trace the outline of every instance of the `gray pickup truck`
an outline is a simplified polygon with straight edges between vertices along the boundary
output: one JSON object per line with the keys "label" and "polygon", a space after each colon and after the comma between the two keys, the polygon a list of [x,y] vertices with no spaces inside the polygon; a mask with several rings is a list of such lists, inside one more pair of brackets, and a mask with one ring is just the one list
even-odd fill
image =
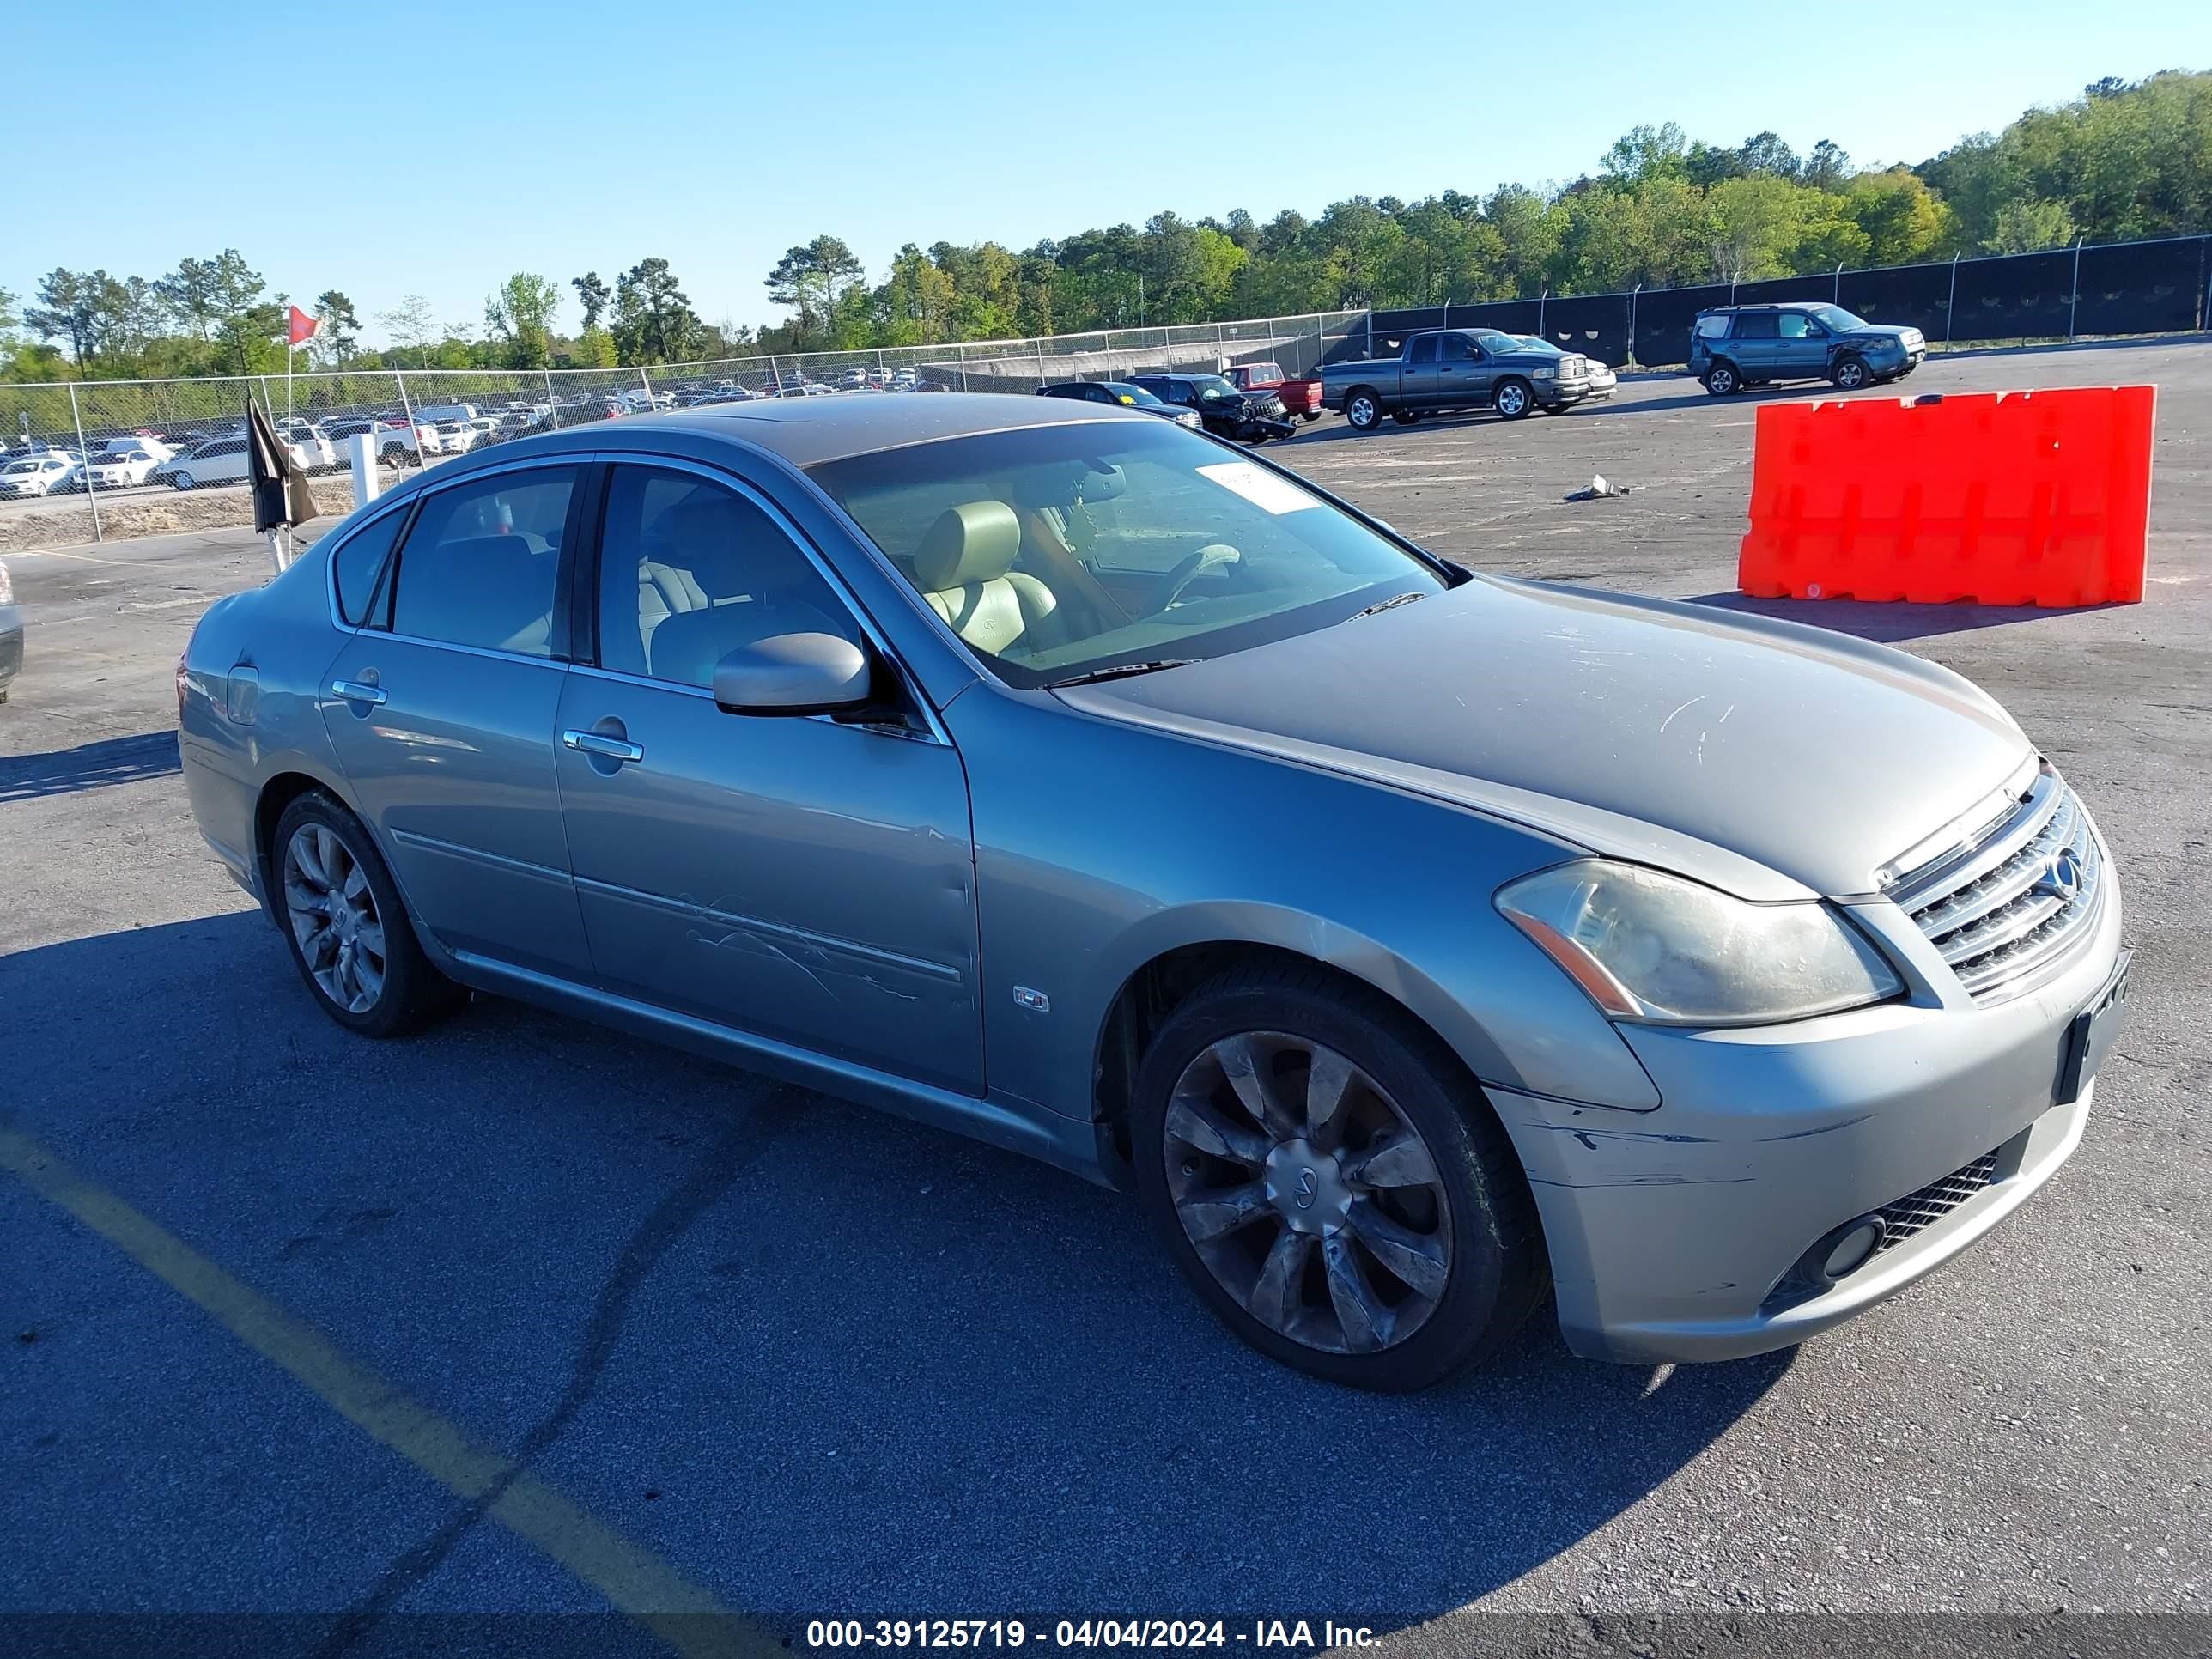
{"label": "gray pickup truck", "polygon": [[1555,413],[1591,398],[1596,391],[1588,359],[1490,329],[1428,331],[1408,337],[1396,358],[1324,363],[1322,372],[1324,406],[1342,412],[1352,427],[1361,432],[1375,430],[1386,415],[1408,426],[1425,414],[1492,409],[1504,419],[1519,419],[1537,408]]}

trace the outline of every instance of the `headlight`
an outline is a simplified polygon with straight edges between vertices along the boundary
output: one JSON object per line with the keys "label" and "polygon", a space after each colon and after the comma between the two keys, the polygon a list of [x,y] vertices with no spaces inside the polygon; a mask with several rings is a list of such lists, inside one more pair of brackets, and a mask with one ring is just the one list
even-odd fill
{"label": "headlight", "polygon": [[1531,368],[1529,373],[1533,379],[1552,379],[1556,377],[1558,371],[1556,365],[1546,365]]}
{"label": "headlight", "polygon": [[1880,1001],[1901,991],[1900,981],[1871,945],[1822,902],[1751,904],[1692,881],[1639,866],[1589,859],[1541,872],[1501,888],[1494,901],[1500,911],[1558,963],[1611,1017],[1660,1024],[1736,1026],[1798,1018]]}

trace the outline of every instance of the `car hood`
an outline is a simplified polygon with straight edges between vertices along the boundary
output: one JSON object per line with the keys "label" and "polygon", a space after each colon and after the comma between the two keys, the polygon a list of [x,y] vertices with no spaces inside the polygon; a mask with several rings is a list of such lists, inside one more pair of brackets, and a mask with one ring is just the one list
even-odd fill
{"label": "car hood", "polygon": [[1849,636],[1755,615],[1555,586],[1480,576],[1455,590],[1292,639],[1166,672],[1061,690],[1057,695],[1080,711],[1260,751],[1450,800],[1610,855],[1654,864],[1757,900],[1872,893],[1880,867],[1985,799],[2033,762],[2033,749],[2003,708],[1976,686],[1939,665]]}
{"label": "car hood", "polygon": [[1838,337],[1848,340],[1901,340],[1907,333],[1917,333],[1917,330],[1904,325],[1870,325],[1851,331]]}

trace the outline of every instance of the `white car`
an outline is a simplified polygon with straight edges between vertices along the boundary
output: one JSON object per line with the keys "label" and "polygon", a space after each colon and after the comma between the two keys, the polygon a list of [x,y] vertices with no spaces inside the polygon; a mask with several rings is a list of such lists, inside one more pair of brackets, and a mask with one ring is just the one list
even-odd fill
{"label": "white car", "polygon": [[278,423],[276,428],[277,436],[292,450],[294,460],[313,476],[337,470],[340,462],[337,451],[323,432],[311,422],[295,419]]}
{"label": "white car", "polygon": [[[172,487],[183,492],[209,484],[241,483],[249,479],[248,440],[242,435],[210,440],[184,456],[163,465],[161,470]],[[304,471],[313,472],[319,464],[315,454],[296,441],[283,439],[292,462]],[[320,453],[327,456],[329,445],[324,443]]]}
{"label": "white car", "polygon": [[109,437],[94,446],[91,458],[96,464],[112,456],[129,454],[134,452],[144,453],[157,465],[171,459],[179,452],[160,437],[142,434]]}
{"label": "white car", "polygon": [[143,448],[130,448],[118,451],[112,447],[92,457],[88,469],[90,483],[94,489],[136,488],[145,484],[160,460],[167,459],[167,454],[158,457]]}
{"label": "white car", "polygon": [[59,453],[50,451],[8,462],[0,467],[0,498],[27,498],[45,496],[56,489],[79,463]]}

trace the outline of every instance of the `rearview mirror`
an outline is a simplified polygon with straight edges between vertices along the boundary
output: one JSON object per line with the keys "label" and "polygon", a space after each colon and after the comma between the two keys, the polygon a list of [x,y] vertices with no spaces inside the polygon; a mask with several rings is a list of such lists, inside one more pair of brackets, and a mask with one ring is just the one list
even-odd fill
{"label": "rearview mirror", "polygon": [[758,715],[803,715],[856,708],[869,702],[872,688],[872,668],[867,653],[847,639],[810,631],[771,636],[734,649],[716,663],[713,683],[714,699],[726,712]]}

